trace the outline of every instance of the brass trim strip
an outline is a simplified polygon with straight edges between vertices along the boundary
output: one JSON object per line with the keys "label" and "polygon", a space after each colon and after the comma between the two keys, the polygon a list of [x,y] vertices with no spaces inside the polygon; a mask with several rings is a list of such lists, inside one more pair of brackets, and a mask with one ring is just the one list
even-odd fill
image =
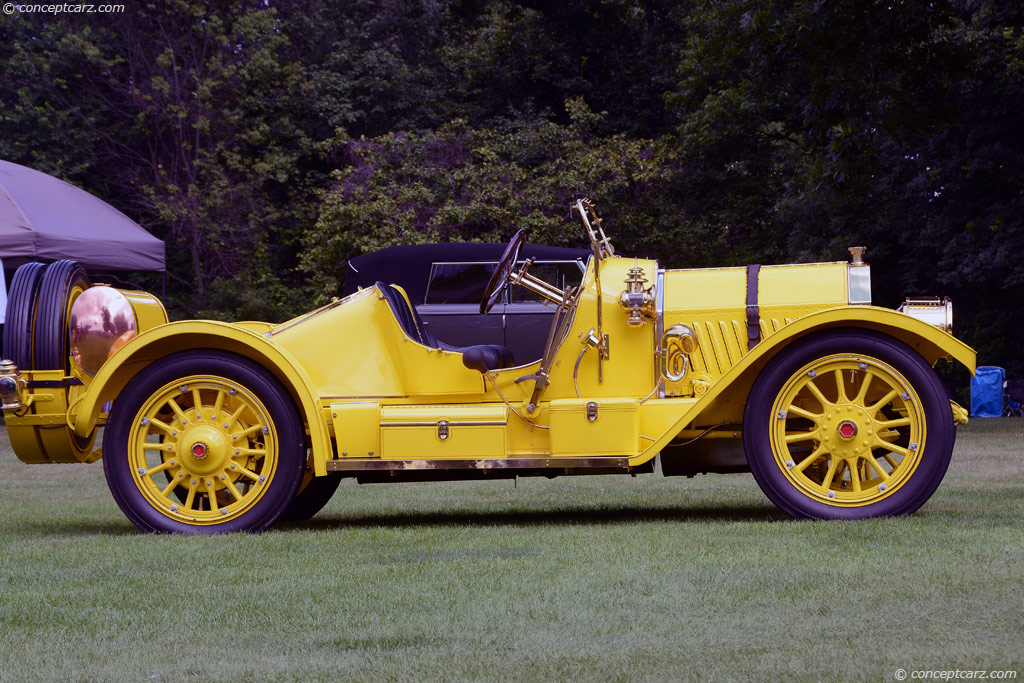
{"label": "brass trim strip", "polygon": [[355,395],[351,396],[324,396],[320,398],[321,402],[334,402],[348,400],[386,399],[405,399],[410,397],[407,395]]}
{"label": "brass trim strip", "polygon": [[326,467],[328,471],[437,470],[490,469],[553,469],[576,468],[618,468],[627,469],[629,465],[629,457],[592,457],[588,458],[568,457],[543,457],[538,458],[464,459],[410,460],[345,459],[341,460],[327,460]]}
{"label": "brass trim strip", "polygon": [[[439,421],[419,421],[415,422],[379,422],[380,428],[393,427],[436,427]],[[449,420],[445,422],[450,426],[507,426],[507,421],[453,421]]]}
{"label": "brass trim strip", "polygon": [[329,311],[348,301],[351,296],[343,299],[332,299],[332,301],[325,305],[293,320],[279,325],[264,333],[265,338],[271,338],[278,334]]}

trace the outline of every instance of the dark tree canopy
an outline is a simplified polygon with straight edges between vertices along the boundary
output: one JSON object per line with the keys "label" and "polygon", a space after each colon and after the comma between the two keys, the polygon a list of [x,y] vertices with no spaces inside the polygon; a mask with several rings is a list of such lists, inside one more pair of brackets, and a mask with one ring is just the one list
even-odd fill
{"label": "dark tree canopy", "polygon": [[347,258],[396,242],[506,239],[517,227],[528,227],[532,241],[579,244],[565,207],[573,196],[594,197],[626,251],[658,257],[669,267],[845,259],[847,245],[867,244],[877,303],[893,307],[907,294],[949,294],[956,304],[958,334],[980,350],[980,359],[1024,375],[1024,227],[1024,12],[1016,3],[733,0],[513,1],[359,0],[343,3],[253,0],[226,4],[164,0],[134,4],[118,15],[13,15],[0,18],[0,157],[59,175],[104,197],[168,242],[174,315],[283,319],[338,291]]}

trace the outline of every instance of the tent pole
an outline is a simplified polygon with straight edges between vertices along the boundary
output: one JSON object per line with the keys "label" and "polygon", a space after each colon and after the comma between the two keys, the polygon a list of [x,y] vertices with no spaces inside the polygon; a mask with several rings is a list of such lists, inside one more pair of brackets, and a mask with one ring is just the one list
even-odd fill
{"label": "tent pole", "polygon": [[161,301],[166,301],[166,291],[167,277],[167,273],[166,269],[162,271],[162,274]]}

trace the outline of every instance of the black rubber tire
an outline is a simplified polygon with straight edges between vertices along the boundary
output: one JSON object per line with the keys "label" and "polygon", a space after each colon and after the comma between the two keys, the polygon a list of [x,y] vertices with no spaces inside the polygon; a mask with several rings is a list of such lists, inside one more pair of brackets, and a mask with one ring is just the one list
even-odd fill
{"label": "black rubber tire", "polygon": [[18,268],[13,278],[8,300],[5,325],[3,331],[3,348],[5,357],[11,360],[22,370],[34,369],[32,360],[33,344],[33,334],[36,317],[36,302],[46,266],[39,263],[27,263]]}
{"label": "black rubber tire", "polygon": [[[954,446],[956,431],[947,394],[939,378],[923,358],[900,341],[876,332],[859,329],[836,329],[812,335],[786,348],[770,362],[754,383],[745,408],[743,438],[748,464],[760,488],[780,509],[796,519],[858,519],[874,517],[907,515],[915,511],[929,499],[944,477]],[[926,438],[920,461],[910,478],[898,490],[876,502],[858,507],[833,506],[811,498],[796,487],[781,470],[772,451],[770,433],[773,420],[772,408],[778,394],[793,375],[815,359],[839,353],[859,354],[883,361],[900,372],[909,382],[922,402]]]}
{"label": "black rubber tire", "polygon": [[280,521],[286,521],[299,522],[309,520],[324,508],[335,493],[342,479],[340,472],[332,472],[323,477],[309,476],[308,471],[303,479],[304,486],[300,485],[300,489],[281,515]]}
{"label": "black rubber tire", "polygon": [[70,299],[76,288],[82,292],[91,285],[83,267],[76,262],[69,260],[61,260],[48,265],[41,282],[36,311],[36,322],[34,334],[34,367],[38,370],[69,370],[69,339],[68,332]]}
{"label": "black rubber tire", "polygon": [[[305,436],[303,424],[288,393],[268,371],[251,360],[224,351],[202,349],[179,352],[168,356],[142,370],[115,400],[104,432],[103,449],[104,470],[108,486],[121,510],[138,528],[146,532],[197,534],[236,532],[259,532],[267,529],[276,521],[294,497],[300,483],[306,458]],[[255,395],[269,412],[278,440],[278,465],[265,493],[249,510],[222,523],[206,525],[184,523],[167,517],[148,502],[134,482],[127,451],[130,430],[138,414],[153,392],[176,379],[198,374],[210,374],[237,382]]]}

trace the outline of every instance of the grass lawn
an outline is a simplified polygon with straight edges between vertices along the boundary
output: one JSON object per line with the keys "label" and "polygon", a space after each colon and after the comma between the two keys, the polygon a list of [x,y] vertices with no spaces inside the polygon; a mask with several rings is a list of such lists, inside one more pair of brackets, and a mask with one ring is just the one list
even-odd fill
{"label": "grass lawn", "polygon": [[790,522],[767,501],[749,475],[711,475],[689,480],[652,475],[446,484],[342,485],[332,503],[310,523],[280,527],[259,536],[175,537],[142,535],[122,516],[106,489],[101,465],[22,465],[0,433],[0,680],[532,680],[893,680],[895,670],[1014,670],[1024,677],[1024,419],[972,421],[961,433],[948,476],[932,500],[912,517],[850,523]]}

